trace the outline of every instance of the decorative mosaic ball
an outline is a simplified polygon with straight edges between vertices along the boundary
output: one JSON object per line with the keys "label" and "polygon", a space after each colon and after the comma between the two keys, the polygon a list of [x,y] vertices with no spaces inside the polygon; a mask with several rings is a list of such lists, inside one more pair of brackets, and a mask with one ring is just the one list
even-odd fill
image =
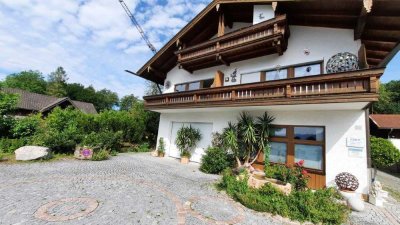
{"label": "decorative mosaic ball", "polygon": [[357,56],[353,54],[348,52],[343,52],[345,53],[339,53],[331,57],[328,61],[326,67],[326,72],[329,73],[337,73],[342,72],[351,71],[359,69],[358,57]]}
{"label": "decorative mosaic ball", "polygon": [[359,182],[357,178],[353,175],[349,173],[345,172],[338,174],[335,179],[335,181],[340,190],[348,190],[353,191],[357,190],[359,186]]}

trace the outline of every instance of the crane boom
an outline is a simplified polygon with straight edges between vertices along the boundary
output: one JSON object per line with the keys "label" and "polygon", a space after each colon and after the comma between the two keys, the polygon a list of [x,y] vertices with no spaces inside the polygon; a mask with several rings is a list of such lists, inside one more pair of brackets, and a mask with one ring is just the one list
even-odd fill
{"label": "crane boom", "polygon": [[154,47],[145,33],[142,28],[139,24],[136,19],[133,15],[124,1],[125,0],[119,0],[120,3],[131,20],[132,24],[136,27],[142,37],[150,49],[155,55],[157,52],[156,48]]}
{"label": "crane boom", "polygon": [[[146,43],[147,45],[153,53],[154,54],[158,53],[157,52],[157,50],[151,42],[140,25],[137,21],[135,17],[133,15],[124,1],[125,0],[119,0],[120,3],[123,8],[127,14],[131,21],[134,26],[136,27],[143,39]],[[156,84],[160,95],[162,92],[161,88],[159,84]],[[129,71],[125,71],[133,74],[137,74],[136,73]]]}

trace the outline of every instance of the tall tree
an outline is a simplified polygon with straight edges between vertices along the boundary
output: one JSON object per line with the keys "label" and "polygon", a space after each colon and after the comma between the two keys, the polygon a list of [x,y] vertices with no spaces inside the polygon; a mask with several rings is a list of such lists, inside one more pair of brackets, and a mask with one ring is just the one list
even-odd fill
{"label": "tall tree", "polygon": [[72,99],[74,100],[81,101],[85,102],[96,103],[97,98],[95,89],[92,86],[86,87],[81,84],[77,83],[73,83],[71,84],[67,84],[66,87],[67,96]]}
{"label": "tall tree", "polygon": [[136,97],[132,94],[133,95],[129,95],[122,97],[124,98],[121,98],[120,102],[119,106],[120,104],[120,110],[123,110],[128,111],[133,108],[134,104],[138,102],[138,98]]}
{"label": "tall tree", "polygon": [[117,93],[111,91],[106,89],[102,89],[96,93],[96,103],[94,103],[95,106],[98,111],[114,109],[112,108],[119,105],[119,99]]}
{"label": "tall tree", "polygon": [[3,83],[4,87],[15,88],[17,88],[31,92],[42,94],[46,93],[46,89],[47,83],[44,78],[42,73],[38,71],[34,71],[31,70],[27,71],[23,71],[19,73],[16,73],[8,75]]}
{"label": "tall tree", "polygon": [[14,120],[13,117],[9,116],[9,115],[15,108],[18,101],[18,96],[14,94],[8,94],[1,91],[1,88],[0,90],[0,137],[5,137],[10,135],[10,131]]}
{"label": "tall tree", "polygon": [[63,67],[58,67],[55,71],[50,74],[48,80],[47,94],[58,97],[65,97],[67,94],[66,87],[66,83],[68,79],[68,78],[67,74]]}
{"label": "tall tree", "polygon": [[373,113],[390,114],[400,114],[400,81],[390,81],[389,83],[383,84],[380,85],[379,94],[380,94],[379,101],[373,104]]}
{"label": "tall tree", "polygon": [[146,86],[145,95],[148,96],[153,95],[157,95],[161,94],[158,86],[156,83],[150,81],[146,81]]}

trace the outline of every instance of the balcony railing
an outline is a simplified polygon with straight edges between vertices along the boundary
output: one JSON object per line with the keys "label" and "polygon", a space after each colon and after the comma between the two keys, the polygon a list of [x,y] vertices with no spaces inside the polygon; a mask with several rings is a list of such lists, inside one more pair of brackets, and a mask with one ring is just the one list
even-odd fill
{"label": "balcony railing", "polygon": [[377,101],[378,95],[378,81],[383,72],[383,69],[370,69],[341,73],[320,75],[282,80],[262,82],[258,83],[203,89],[192,91],[171,93],[160,95],[144,97],[145,105],[148,109],[157,109],[197,107],[213,107],[236,106],[280,105],[322,103],[356,102],[360,101],[365,102]]}
{"label": "balcony railing", "polygon": [[280,54],[287,49],[288,28],[285,15],[281,15],[273,19],[248,27],[229,33],[217,38],[212,39],[206,42],[180,50],[175,53],[178,57],[178,63],[187,70],[195,70],[219,64],[228,64],[232,62],[243,60],[264,55],[278,53]]}

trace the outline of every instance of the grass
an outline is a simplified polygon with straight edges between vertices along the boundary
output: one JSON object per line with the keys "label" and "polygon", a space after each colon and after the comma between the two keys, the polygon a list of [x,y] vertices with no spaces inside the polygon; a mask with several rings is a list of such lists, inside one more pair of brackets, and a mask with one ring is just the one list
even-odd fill
{"label": "grass", "polygon": [[[24,161],[17,161],[15,158],[15,154],[13,153],[2,153],[3,158],[4,159],[0,161],[0,164],[12,164],[23,163],[42,162],[48,162],[64,160],[69,160],[74,159],[74,158],[73,154],[53,154],[53,157],[50,159],[46,160],[38,159],[40,160]],[[7,160],[4,160],[5,159]]]}

